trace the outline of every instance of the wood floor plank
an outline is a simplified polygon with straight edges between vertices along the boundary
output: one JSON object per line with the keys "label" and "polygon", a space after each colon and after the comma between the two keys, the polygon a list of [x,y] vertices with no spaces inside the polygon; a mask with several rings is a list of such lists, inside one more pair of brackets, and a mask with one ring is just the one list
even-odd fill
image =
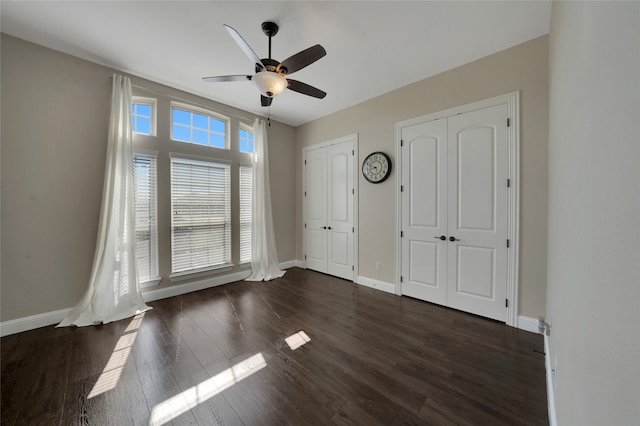
{"label": "wood floor plank", "polygon": [[[43,424],[110,425],[136,424],[215,425],[305,425],[309,424],[406,425],[548,425],[542,337],[497,322],[406,297],[396,296],[312,271],[292,268],[282,278],[269,282],[237,282],[149,303],[154,309],[136,318],[94,327],[57,329],[49,327],[5,337],[1,341],[1,413],[3,425]],[[103,375],[113,380],[98,393],[95,389],[104,383]]]}

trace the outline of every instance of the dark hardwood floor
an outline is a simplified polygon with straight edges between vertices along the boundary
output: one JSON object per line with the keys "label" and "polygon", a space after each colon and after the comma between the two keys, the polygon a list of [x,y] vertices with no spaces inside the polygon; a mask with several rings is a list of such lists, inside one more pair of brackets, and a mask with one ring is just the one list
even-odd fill
{"label": "dark hardwood floor", "polygon": [[496,322],[405,297],[399,297],[314,272],[293,268],[282,278],[268,283],[239,282],[150,303],[154,309],[136,318],[94,327],[56,329],[48,327],[1,338],[1,425],[146,425],[150,424],[229,425],[341,424],[382,425],[420,424],[425,425],[527,425],[548,424],[542,336],[520,330]]}

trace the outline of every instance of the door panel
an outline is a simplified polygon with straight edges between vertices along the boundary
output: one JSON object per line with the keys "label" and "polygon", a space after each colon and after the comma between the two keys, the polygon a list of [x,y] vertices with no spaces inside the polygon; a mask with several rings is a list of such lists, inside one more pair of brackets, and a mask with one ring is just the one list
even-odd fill
{"label": "door panel", "polygon": [[[430,287],[437,291],[438,283],[438,256],[439,250],[438,243],[426,242],[413,240],[409,242],[409,273],[408,275],[409,283],[418,284]],[[433,261],[425,261],[425,259],[433,259]]]}
{"label": "door panel", "polygon": [[495,193],[494,156],[495,142],[494,128],[490,127],[475,127],[459,132],[457,140],[457,152],[458,156],[457,167],[457,189],[459,212],[457,219],[458,224],[457,229],[481,230],[494,231],[494,209]]}
{"label": "door panel", "polygon": [[460,245],[456,247],[458,252],[456,257],[457,263],[456,267],[457,271],[456,292],[467,296],[478,297],[490,300],[494,300],[494,287],[493,285],[495,269],[495,249],[480,247],[462,246]]}
{"label": "door panel", "polygon": [[439,186],[440,182],[438,170],[439,162],[439,151],[440,139],[436,137],[428,137],[424,136],[409,142],[409,165],[410,169],[408,191],[410,191],[409,222],[411,226],[419,226],[437,228],[439,221]]}
{"label": "door panel", "polygon": [[337,148],[329,147],[328,153],[329,165],[329,171],[328,176],[330,184],[330,196],[329,203],[330,220],[337,222],[349,221],[349,181],[348,177],[351,152],[338,151]]}
{"label": "door panel", "polygon": [[402,294],[440,304],[446,304],[447,260],[447,242],[436,238],[446,234],[446,203],[447,133],[446,120],[437,120],[403,128],[402,133],[403,146],[402,151],[402,229],[403,233],[402,244],[402,268],[404,280],[402,287]]}
{"label": "door panel", "polygon": [[504,104],[455,116],[448,118],[448,182],[449,188],[448,211],[448,234],[460,241],[448,242],[448,279],[447,304],[451,307],[502,321],[506,320],[507,238],[508,189],[506,183],[508,175],[508,142],[506,122],[508,105]]}
{"label": "door panel", "polygon": [[326,209],[325,204],[326,196],[324,168],[325,168],[323,156],[320,156],[318,152],[313,151],[308,154],[306,168],[307,176],[307,187],[306,196],[308,219],[313,220],[317,220],[323,223],[326,221],[325,214]]}

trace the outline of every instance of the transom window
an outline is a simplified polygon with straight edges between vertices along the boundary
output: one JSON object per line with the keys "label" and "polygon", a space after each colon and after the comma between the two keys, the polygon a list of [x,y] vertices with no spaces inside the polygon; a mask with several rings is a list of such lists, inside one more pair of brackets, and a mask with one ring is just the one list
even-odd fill
{"label": "transom window", "polygon": [[155,136],[156,130],[156,100],[151,98],[133,97],[133,101],[131,107],[131,124],[133,133]]}
{"label": "transom window", "polygon": [[240,152],[253,153],[254,151],[254,136],[253,129],[241,123],[239,131],[239,148]]}
{"label": "transom window", "polygon": [[228,118],[221,116],[209,111],[198,109],[185,105],[176,103],[172,103],[171,112],[172,117],[171,136],[173,140],[225,149],[227,148],[227,138]]}

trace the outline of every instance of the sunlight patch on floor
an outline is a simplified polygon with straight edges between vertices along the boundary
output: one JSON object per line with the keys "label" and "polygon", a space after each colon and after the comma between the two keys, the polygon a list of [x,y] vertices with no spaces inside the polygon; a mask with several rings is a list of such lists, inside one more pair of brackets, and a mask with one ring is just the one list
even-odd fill
{"label": "sunlight patch on floor", "polygon": [[285,341],[289,346],[293,350],[294,350],[305,344],[311,340],[309,336],[302,330],[293,334],[285,339]]}
{"label": "sunlight patch on floor", "polygon": [[92,389],[87,398],[90,399],[113,389],[117,386],[119,380],[133,345],[137,336],[137,331],[141,324],[145,313],[142,313],[135,316],[127,327],[124,334],[119,339],[110,357],[110,358]]}
{"label": "sunlight patch on floor", "polygon": [[257,353],[214,376],[164,401],[153,408],[149,422],[149,425],[157,426],[166,424],[186,412],[260,370],[267,365],[262,353]]}

